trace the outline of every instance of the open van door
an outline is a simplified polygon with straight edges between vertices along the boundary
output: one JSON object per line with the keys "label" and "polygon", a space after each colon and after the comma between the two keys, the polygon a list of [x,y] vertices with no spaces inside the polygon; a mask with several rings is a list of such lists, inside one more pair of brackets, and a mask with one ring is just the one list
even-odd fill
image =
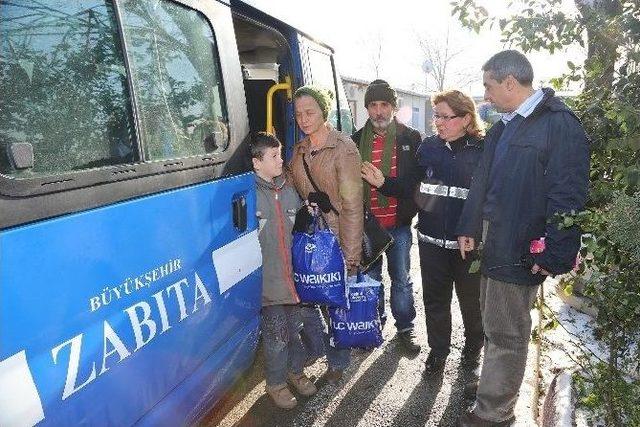
{"label": "open van door", "polygon": [[332,50],[302,34],[298,34],[298,38],[300,53],[302,60],[302,67],[305,84],[312,84],[330,90],[332,93],[337,94],[331,107],[329,114],[329,120],[335,128],[349,135],[355,131],[352,117],[341,79],[336,67]]}

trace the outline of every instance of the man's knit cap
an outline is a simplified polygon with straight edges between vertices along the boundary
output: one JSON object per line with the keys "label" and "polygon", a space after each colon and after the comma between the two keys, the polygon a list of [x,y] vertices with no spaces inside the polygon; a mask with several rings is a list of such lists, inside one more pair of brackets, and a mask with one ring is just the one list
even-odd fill
{"label": "man's knit cap", "polygon": [[385,101],[392,105],[393,107],[397,107],[397,95],[395,90],[384,80],[380,79],[376,79],[369,84],[365,93],[365,107],[368,107],[369,103],[375,101]]}

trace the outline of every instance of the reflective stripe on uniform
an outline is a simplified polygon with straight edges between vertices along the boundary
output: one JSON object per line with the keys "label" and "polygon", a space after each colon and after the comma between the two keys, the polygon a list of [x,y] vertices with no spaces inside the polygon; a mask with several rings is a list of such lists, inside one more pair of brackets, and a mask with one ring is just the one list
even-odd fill
{"label": "reflective stripe on uniform", "polygon": [[469,189],[458,187],[435,184],[421,183],[420,186],[420,192],[424,194],[456,198],[462,199],[466,199],[469,191]]}
{"label": "reflective stripe on uniform", "polygon": [[449,187],[445,185],[438,185],[434,184],[420,183],[420,192],[426,194],[436,195],[441,196],[447,196],[448,194]]}
{"label": "reflective stripe on uniform", "polygon": [[433,244],[437,246],[446,248],[447,249],[459,249],[459,245],[457,241],[447,240],[435,238],[421,233],[418,230],[417,234],[419,240],[428,243]]}
{"label": "reflective stripe on uniform", "polygon": [[452,197],[462,199],[466,199],[469,192],[469,189],[458,187],[453,187],[453,186],[449,188],[449,197]]}

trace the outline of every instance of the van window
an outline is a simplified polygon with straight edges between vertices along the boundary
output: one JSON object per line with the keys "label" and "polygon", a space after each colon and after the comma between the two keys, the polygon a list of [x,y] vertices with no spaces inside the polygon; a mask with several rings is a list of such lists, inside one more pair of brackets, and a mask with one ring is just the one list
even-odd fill
{"label": "van window", "polygon": [[[336,87],[331,57],[324,53],[313,49],[309,49],[309,59],[312,72],[312,77],[314,85],[331,90],[332,93],[336,94]],[[353,132],[353,121],[346,97],[344,91],[342,80],[338,77],[338,93],[331,107],[329,114],[329,122],[336,128],[350,134]],[[340,114],[338,114],[338,99],[340,102]],[[338,116],[340,116],[340,127],[338,127]]]}
{"label": "van window", "polygon": [[222,86],[219,62],[214,34],[206,18],[198,12],[166,0],[124,1],[123,10],[124,32],[135,90],[144,158],[152,160],[175,158],[224,151],[228,145],[228,119]]}
{"label": "van window", "polygon": [[[313,49],[309,49],[308,52],[311,72],[314,85],[331,91],[335,96],[336,89],[333,69],[330,56],[326,54]],[[337,111],[337,100],[334,95],[333,103],[330,110],[329,115],[335,118]]]}
{"label": "van window", "polygon": [[[91,0],[50,0],[45,4],[37,2],[0,2],[0,174],[22,178],[48,175],[102,166],[133,162],[136,156],[134,130],[123,54],[120,47],[114,9],[110,2]],[[33,148],[33,167],[17,167],[14,148],[21,145]]]}
{"label": "van window", "polygon": [[341,126],[340,130],[345,133],[349,135],[353,134],[355,130],[354,125],[353,115],[348,102],[345,92],[342,79],[340,76],[337,80],[338,84],[338,99],[340,107],[340,120]]}

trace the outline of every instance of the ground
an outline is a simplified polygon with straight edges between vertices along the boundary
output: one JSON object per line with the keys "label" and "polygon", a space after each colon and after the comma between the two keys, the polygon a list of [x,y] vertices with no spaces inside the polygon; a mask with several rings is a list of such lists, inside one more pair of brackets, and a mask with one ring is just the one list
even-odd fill
{"label": "ground", "polygon": [[[417,313],[416,330],[422,349],[419,355],[413,358],[405,357],[395,338],[395,328],[391,317],[384,330],[385,342],[381,347],[370,352],[359,350],[352,350],[352,362],[342,381],[336,386],[329,385],[322,377],[326,369],[324,361],[317,362],[306,370],[307,375],[314,377],[319,389],[318,394],[309,399],[299,398],[299,405],[291,411],[279,410],[264,393],[263,367],[260,352],[251,370],[236,385],[226,398],[215,407],[202,423],[207,427],[220,426],[252,427],[257,426],[328,426],[347,427],[358,426],[367,427],[390,426],[406,427],[421,426],[453,426],[457,415],[473,403],[463,397],[463,388],[466,383],[475,379],[477,374],[474,370],[460,366],[460,351],[464,343],[462,323],[456,300],[452,302],[453,322],[453,347],[442,375],[423,377],[424,363],[428,355],[417,246],[414,241],[412,248],[412,274]],[[517,421],[515,427],[535,426],[534,411],[537,406],[537,362],[537,346],[534,342],[530,346],[527,370],[516,409]]]}
{"label": "ground", "polygon": [[[594,320],[593,316],[593,308],[585,305],[585,299],[575,295],[566,295],[556,279],[548,279],[544,285],[544,301],[553,317],[558,321],[558,326],[543,333],[541,343],[541,354],[539,366],[539,388],[542,393],[539,404],[543,426],[564,427],[570,427],[603,426],[602,421],[590,419],[590,414],[580,408],[576,409],[575,394],[572,389],[571,374],[578,369],[581,358],[585,357],[585,348],[591,356],[606,359],[606,349],[594,339],[592,332]],[[557,377],[557,384],[553,390],[549,390],[552,380]],[[546,396],[547,392],[551,392],[552,396]],[[579,308],[585,312],[580,311],[573,307]]]}

